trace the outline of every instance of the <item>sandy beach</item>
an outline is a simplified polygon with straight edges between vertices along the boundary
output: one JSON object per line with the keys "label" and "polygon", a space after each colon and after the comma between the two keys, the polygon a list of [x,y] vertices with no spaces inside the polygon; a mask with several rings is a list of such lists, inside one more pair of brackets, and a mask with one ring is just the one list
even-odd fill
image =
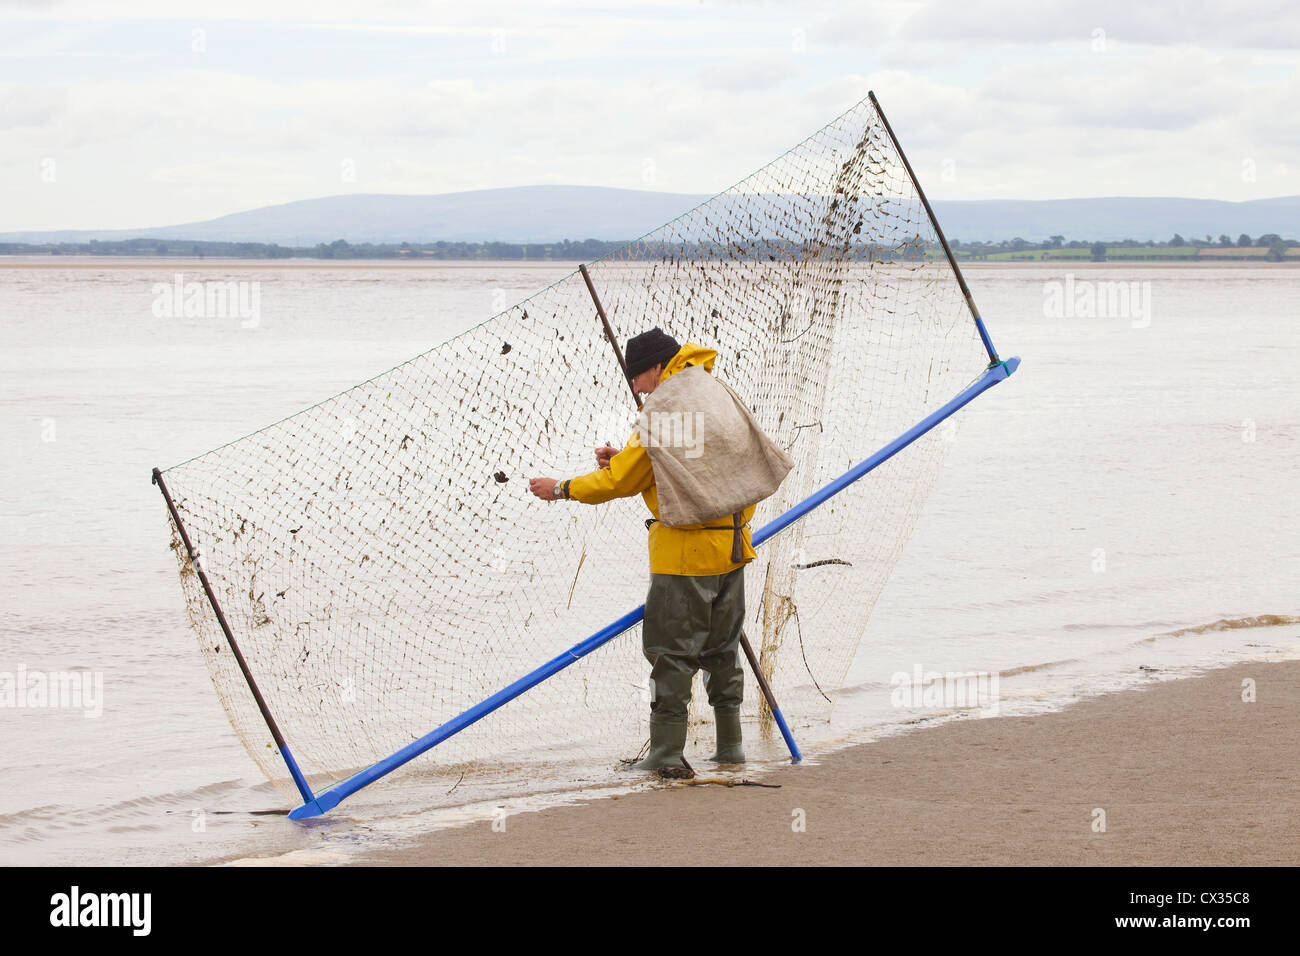
{"label": "sandy beach", "polygon": [[962,719],[847,748],[801,766],[784,767],[754,779],[780,788],[669,785],[617,798],[508,817],[495,831],[490,822],[429,834],[419,845],[368,859],[380,865],[715,865],[1170,865],[1203,866],[1300,864],[1300,833],[1294,825],[1300,806],[1300,749],[1300,661],[1243,664],[1081,702],[1063,711],[1036,716]]}

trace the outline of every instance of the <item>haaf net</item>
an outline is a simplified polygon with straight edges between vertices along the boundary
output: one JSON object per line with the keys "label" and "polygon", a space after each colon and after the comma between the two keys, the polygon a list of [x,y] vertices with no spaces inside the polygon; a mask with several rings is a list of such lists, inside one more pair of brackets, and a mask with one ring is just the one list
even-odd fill
{"label": "haaf net", "polygon": [[[643,504],[637,497],[598,506],[541,502],[527,492],[529,475],[571,476],[592,471],[594,446],[628,438],[633,402],[583,279],[577,271],[512,308],[394,369],[284,420],[162,473],[245,660],[293,753],[312,781],[338,779],[395,752],[643,602],[648,579]],[[753,526],[759,528],[951,399],[989,364],[975,324],[919,195],[873,100],[866,100],[737,185],[588,268],[619,342],[652,326],[719,351],[715,372],[749,402],[763,428],[797,463],[776,496],[760,504]],[[879,596],[936,478],[945,442],[933,431],[763,546],[746,572],[747,629],[784,711],[796,728],[826,719]],[[646,736],[649,694],[637,626],[406,766],[405,771],[451,780],[488,768],[505,789],[523,788],[541,761],[597,772],[636,752]],[[172,522],[173,540],[190,618],[217,692],[245,748],[269,778],[290,797],[296,793]],[[750,681],[746,705],[753,734],[761,702]],[[692,722],[696,735],[712,740],[710,717]]]}

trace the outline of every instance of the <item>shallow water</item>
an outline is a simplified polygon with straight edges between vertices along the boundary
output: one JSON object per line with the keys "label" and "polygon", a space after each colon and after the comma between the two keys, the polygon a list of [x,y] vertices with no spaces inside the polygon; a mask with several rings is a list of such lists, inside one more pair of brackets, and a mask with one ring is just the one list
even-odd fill
{"label": "shallow water", "polygon": [[[502,798],[498,771],[479,769],[458,780],[412,774],[359,793],[329,818],[302,824],[247,811],[283,809],[283,798],[261,779],[228,725],[189,632],[159,499],[147,475],[274,421],[425,350],[569,272],[553,263],[264,268],[205,262],[201,278],[260,280],[260,321],[158,317],[153,287],[199,265],[94,262],[82,267],[0,260],[0,488],[0,669],[102,675],[102,715],[85,717],[84,708],[0,707],[0,859],[15,863],[183,862],[270,856],[285,862],[343,862],[440,825],[632,787],[613,768],[574,766],[561,753],[533,796]],[[841,744],[978,710],[960,703],[900,707],[901,675],[965,672],[998,673],[997,712],[1030,713],[1085,696],[1233,662],[1300,656],[1295,580],[1300,548],[1293,478],[1300,455],[1300,398],[1292,376],[1300,342],[1300,272],[1286,267],[1042,266],[970,266],[968,280],[999,349],[1025,359],[1018,373],[958,415],[944,471],[872,619],[830,724],[795,727],[812,759]],[[1138,315],[1049,316],[1068,270],[1077,283],[1117,280],[1139,283]],[[781,748],[748,729],[750,757],[778,764]]]}

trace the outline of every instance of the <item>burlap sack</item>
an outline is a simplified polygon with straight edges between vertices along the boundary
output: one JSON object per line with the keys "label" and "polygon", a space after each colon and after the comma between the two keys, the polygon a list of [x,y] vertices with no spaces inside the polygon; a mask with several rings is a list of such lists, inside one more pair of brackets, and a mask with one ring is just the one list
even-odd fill
{"label": "burlap sack", "polygon": [[661,521],[669,527],[702,523],[732,515],[738,525],[740,512],[773,494],[795,464],[790,457],[767,437],[737,393],[700,366],[691,366],[662,381],[644,404],[638,420],[639,434],[648,451],[654,472]]}

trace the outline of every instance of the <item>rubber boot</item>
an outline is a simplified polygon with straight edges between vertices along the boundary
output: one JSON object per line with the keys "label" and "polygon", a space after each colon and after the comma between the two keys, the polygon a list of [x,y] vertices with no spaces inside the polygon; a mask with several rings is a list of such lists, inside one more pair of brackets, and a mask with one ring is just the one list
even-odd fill
{"label": "rubber boot", "polygon": [[652,713],[650,720],[650,750],[645,759],[632,765],[630,769],[641,771],[658,771],[665,768],[689,769],[682,757],[687,735],[687,717],[665,717]]}
{"label": "rubber boot", "polygon": [[714,708],[717,742],[717,752],[708,759],[721,764],[743,764],[745,760],[742,744],[742,728],[739,708]]}

